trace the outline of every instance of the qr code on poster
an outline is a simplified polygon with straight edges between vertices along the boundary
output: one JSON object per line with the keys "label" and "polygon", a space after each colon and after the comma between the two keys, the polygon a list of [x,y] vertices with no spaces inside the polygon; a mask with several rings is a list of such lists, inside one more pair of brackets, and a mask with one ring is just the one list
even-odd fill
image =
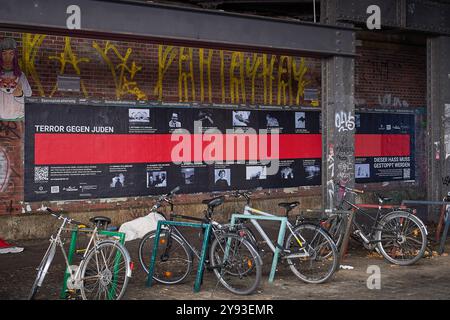
{"label": "qr code on poster", "polygon": [[49,167],[35,167],[35,182],[37,182],[48,181]]}
{"label": "qr code on poster", "polygon": [[405,179],[409,179],[410,177],[410,168],[406,169],[403,169],[403,178]]}

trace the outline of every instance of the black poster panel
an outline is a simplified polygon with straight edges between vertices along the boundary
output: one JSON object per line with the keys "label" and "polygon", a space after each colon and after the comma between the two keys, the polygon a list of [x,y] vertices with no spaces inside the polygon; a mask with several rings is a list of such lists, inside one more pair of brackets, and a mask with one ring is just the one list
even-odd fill
{"label": "black poster panel", "polygon": [[355,141],[356,156],[355,161],[355,181],[358,183],[363,183],[393,181],[410,181],[415,180],[415,138],[414,125],[415,121],[414,114],[408,113],[383,112],[375,113],[362,112],[355,115],[356,134]]}
{"label": "black poster panel", "polygon": [[[182,193],[235,190],[260,187],[269,188],[320,185],[320,140],[319,112],[308,110],[273,110],[261,108],[183,106],[179,105],[116,105],[67,103],[26,103],[25,166],[25,201],[38,201],[140,196],[162,194],[180,185]],[[273,162],[280,167],[274,174],[269,174],[266,167],[269,163],[256,159],[250,150],[261,150],[261,134],[269,132],[267,139],[271,139],[271,133],[280,133],[279,160]],[[225,148],[217,161],[205,161],[208,155],[205,151],[212,141],[203,140],[212,129],[229,146],[227,138],[234,137],[236,150],[244,150],[244,158],[229,159]],[[187,155],[185,161],[174,161],[172,152],[179,141],[174,142],[172,133],[179,133],[181,129],[189,145],[182,153]],[[240,140],[235,137],[243,134],[253,136],[253,140]],[[219,149],[210,153],[220,155]],[[308,150],[310,146],[319,146],[313,150]],[[257,154],[261,160],[265,157]]]}

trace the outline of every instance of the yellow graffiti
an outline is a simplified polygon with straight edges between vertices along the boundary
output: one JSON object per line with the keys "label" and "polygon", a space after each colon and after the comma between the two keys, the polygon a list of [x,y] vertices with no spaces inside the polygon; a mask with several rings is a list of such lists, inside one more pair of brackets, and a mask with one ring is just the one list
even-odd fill
{"label": "yellow graffiti", "polygon": [[[244,52],[232,52],[231,63],[229,72],[230,76],[230,91],[231,103],[240,103],[240,95],[242,98],[242,103],[246,103],[245,81],[244,74],[245,76],[244,69],[245,71],[244,64]],[[235,74],[237,68],[238,72],[238,75]]]}
{"label": "yellow graffiti", "polygon": [[262,57],[258,56],[258,54],[254,53],[253,56],[252,60],[249,58],[247,58],[246,65],[246,76],[250,78],[251,80],[251,103],[254,104],[255,102],[255,81],[257,76],[257,72],[262,62]]}
{"label": "yellow graffiti", "polygon": [[[113,79],[115,85],[116,97],[118,100],[127,94],[132,94],[139,100],[143,100],[147,99],[146,94],[138,87],[137,83],[134,79],[136,75],[142,68],[136,65],[135,61],[131,62],[131,67],[128,65],[132,49],[128,48],[125,55],[121,55],[116,46],[107,41],[103,50],[97,42],[93,41],[93,46],[101,56],[105,63],[109,66]],[[114,53],[115,57],[119,59],[120,63],[115,66],[108,54],[110,50]],[[129,78],[125,75],[128,74]],[[115,72],[117,68],[118,72]]]}
{"label": "yellow graffiti", "polygon": [[164,49],[164,45],[159,45],[158,50],[158,78],[157,83],[154,89],[154,93],[158,98],[159,101],[162,101],[163,95],[163,82],[164,76],[171,65],[177,54],[175,50],[174,51],[174,46],[168,46]]}
{"label": "yellow graffiti", "polygon": [[36,70],[35,65],[35,61],[36,55],[46,35],[35,35],[24,33],[22,36],[22,50],[21,67],[26,76],[30,76],[34,81],[37,87],[40,96],[45,96],[45,93],[41,83],[39,75]]}
{"label": "yellow graffiti", "polygon": [[[286,56],[281,56],[278,67],[278,83],[277,104],[279,105],[284,104],[282,105],[287,105],[287,96],[289,96],[289,104],[292,105],[292,88],[291,67],[291,63],[292,57]],[[288,94],[286,93],[286,89],[288,89]]]}
{"label": "yellow graffiti", "polygon": [[221,87],[222,99],[222,103],[225,103],[226,101],[226,95],[225,76],[225,66],[224,55],[224,51],[222,50],[220,50],[220,69]]}
{"label": "yellow graffiti", "polygon": [[297,87],[296,104],[299,105],[300,103],[300,98],[304,98],[304,95],[305,87],[309,82],[309,81],[305,79],[305,76],[308,70],[308,69],[305,63],[305,59],[301,58],[299,66],[297,70],[297,65],[295,59],[293,59],[292,64],[292,70],[295,81],[297,81]]}
{"label": "yellow graffiti", "polygon": [[212,100],[212,89],[211,70],[211,66],[213,54],[214,51],[210,49],[208,51],[208,56],[205,61],[204,53],[204,49],[200,47],[199,52],[199,58],[200,80],[200,102],[204,102],[205,98],[204,93],[204,67],[205,65],[207,69],[206,74],[207,72],[208,92],[208,100],[211,104]]}
{"label": "yellow graffiti", "polygon": [[[179,75],[178,79],[179,87],[179,101],[183,103],[183,95],[184,97],[184,102],[189,102],[189,98],[188,83],[190,80],[191,84],[191,89],[192,101],[196,100],[195,99],[195,85],[194,78],[193,55],[193,48],[189,48],[179,47]],[[188,71],[183,71],[183,67],[186,63],[188,66]],[[187,54],[183,53],[187,50]]]}
{"label": "yellow graffiti", "polygon": [[[77,55],[73,53],[71,46],[71,41],[70,37],[65,37],[65,44],[64,51],[57,56],[49,56],[49,60],[58,60],[61,65],[59,72],[60,75],[63,75],[65,73],[67,65],[71,65],[75,71],[77,75],[81,75],[81,71],[78,65],[82,62],[87,62],[91,61],[87,58],[77,58]],[[87,91],[82,80],[81,79],[80,83],[84,96],[86,97],[88,96]],[[51,98],[57,90],[57,84],[56,82],[50,94]]]}
{"label": "yellow graffiti", "polygon": [[267,54],[263,54],[263,59],[262,57],[263,65],[262,72],[260,76],[263,78],[263,83],[264,91],[263,96],[264,104],[272,104],[273,97],[272,94],[273,81],[275,78],[273,74],[274,70],[274,65],[276,60],[276,56],[272,55],[270,61],[270,63],[268,63]]}

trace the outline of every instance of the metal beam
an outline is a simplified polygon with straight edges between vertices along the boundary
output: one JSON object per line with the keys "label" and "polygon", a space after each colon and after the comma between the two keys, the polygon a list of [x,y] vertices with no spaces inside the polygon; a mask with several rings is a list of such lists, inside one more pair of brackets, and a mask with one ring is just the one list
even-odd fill
{"label": "metal beam", "polygon": [[[156,42],[180,45],[216,47],[235,50],[239,49],[327,56],[335,55],[352,57],[355,53],[353,45],[353,29],[332,26],[239,14],[234,14],[211,10],[195,9],[157,4],[145,4],[133,1],[67,0],[2,0],[0,14],[0,28],[39,33],[65,34],[70,36],[136,39],[148,39]],[[66,12],[70,5],[77,5],[81,10],[81,30],[71,30],[67,28],[66,21],[69,16]]]}
{"label": "metal beam", "polygon": [[424,0],[361,0],[357,1],[339,0],[337,20],[349,22],[357,24],[365,24],[369,15],[365,12],[370,5],[379,5],[381,12],[381,21],[382,27],[395,28],[405,30],[422,32],[445,35],[450,35],[450,3],[446,3]]}

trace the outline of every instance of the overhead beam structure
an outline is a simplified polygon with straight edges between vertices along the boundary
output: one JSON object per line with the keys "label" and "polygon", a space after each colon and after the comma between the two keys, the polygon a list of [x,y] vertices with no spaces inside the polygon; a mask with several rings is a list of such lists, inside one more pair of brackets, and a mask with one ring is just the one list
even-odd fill
{"label": "overhead beam structure", "polygon": [[[0,28],[26,32],[69,35],[73,36],[115,39],[149,39],[157,42],[202,47],[219,47],[223,49],[260,51],[322,56],[351,56],[355,55],[353,43],[353,30],[348,28],[256,16],[221,12],[216,10],[193,9],[184,7],[132,1],[68,0],[2,0],[0,14]],[[74,4],[80,9],[80,29],[69,29],[66,21],[71,19]]]}

